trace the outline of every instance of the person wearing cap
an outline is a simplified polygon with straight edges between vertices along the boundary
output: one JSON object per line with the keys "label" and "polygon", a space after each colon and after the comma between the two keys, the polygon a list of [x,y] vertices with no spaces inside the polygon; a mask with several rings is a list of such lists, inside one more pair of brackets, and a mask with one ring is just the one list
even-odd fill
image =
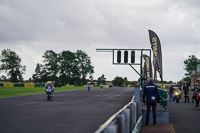
{"label": "person wearing cap", "polygon": [[148,125],[149,121],[149,116],[151,107],[152,107],[153,119],[153,125],[156,126],[157,126],[156,117],[156,107],[158,102],[159,104],[160,99],[159,92],[158,94],[158,89],[157,85],[154,84],[152,79],[151,78],[148,80],[148,84],[144,87],[143,96],[143,100],[144,106],[146,102],[147,111],[146,114],[146,121],[145,125]]}

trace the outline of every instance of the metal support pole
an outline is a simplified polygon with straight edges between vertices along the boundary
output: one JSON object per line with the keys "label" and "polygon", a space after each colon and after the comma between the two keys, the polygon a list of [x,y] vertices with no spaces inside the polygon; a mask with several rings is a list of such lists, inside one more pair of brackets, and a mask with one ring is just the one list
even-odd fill
{"label": "metal support pole", "polygon": [[135,71],[140,77],[140,73],[131,65],[130,65]]}
{"label": "metal support pole", "polygon": [[113,65],[114,63],[114,48],[112,52],[113,54]]}
{"label": "metal support pole", "polygon": [[140,63],[140,84],[143,89],[143,85],[142,78],[143,75],[142,70],[143,72],[142,67],[142,58],[143,50],[141,50]]}

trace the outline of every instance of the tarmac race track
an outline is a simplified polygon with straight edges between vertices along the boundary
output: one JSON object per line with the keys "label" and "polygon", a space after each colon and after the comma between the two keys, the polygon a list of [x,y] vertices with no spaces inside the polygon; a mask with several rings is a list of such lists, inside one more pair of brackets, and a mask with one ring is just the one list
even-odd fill
{"label": "tarmac race track", "polygon": [[170,114],[170,122],[172,125],[175,132],[176,133],[200,133],[200,107],[196,108],[195,107],[195,103],[192,103],[192,93],[191,91],[189,97],[190,102],[185,103],[184,94],[182,96],[182,100],[181,98],[180,103],[170,103],[169,102],[168,107]]}
{"label": "tarmac race track", "polygon": [[113,88],[109,89],[104,88],[103,90],[97,89],[93,89],[89,92],[85,90],[62,92],[55,93],[52,101],[48,101],[45,94],[36,95],[18,96],[19,97],[1,98],[0,101],[0,133],[92,133],[96,131],[99,127],[102,124],[110,117],[120,109],[130,102],[133,96],[134,92],[134,88]]}

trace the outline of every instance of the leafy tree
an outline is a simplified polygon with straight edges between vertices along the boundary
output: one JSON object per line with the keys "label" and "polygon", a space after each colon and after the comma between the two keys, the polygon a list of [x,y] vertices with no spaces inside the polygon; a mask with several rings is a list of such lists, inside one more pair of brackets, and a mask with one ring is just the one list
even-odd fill
{"label": "leafy tree", "polygon": [[0,78],[1,80],[6,81],[7,79],[5,75],[2,75]]}
{"label": "leafy tree", "polygon": [[81,75],[82,80],[86,81],[85,80],[86,78],[89,73],[90,81],[94,80],[93,79],[94,68],[91,64],[91,60],[90,57],[86,54],[87,53],[81,50],[77,50],[76,54],[75,52],[76,63],[75,61],[77,68],[78,66],[78,69]]}
{"label": "leafy tree", "polygon": [[187,76],[188,77],[185,77],[181,80],[183,81],[187,81],[185,82],[189,83],[189,86],[191,82],[191,78]]}
{"label": "leafy tree", "polygon": [[196,72],[197,68],[197,65],[200,64],[200,60],[198,59],[197,58],[195,55],[189,55],[188,60],[187,58],[184,62],[185,68],[184,69],[186,70],[185,77],[184,76],[183,80],[188,82],[189,84],[191,80],[190,74],[191,76],[192,72]]}
{"label": "leafy tree", "polygon": [[47,50],[42,57],[44,58],[43,63],[44,61],[44,65],[38,63],[36,66],[35,73],[32,77],[35,82],[45,82],[49,80],[52,81],[56,81],[56,82],[58,81],[58,77],[57,77],[59,69],[58,54],[51,50]]}
{"label": "leafy tree", "polygon": [[131,81],[129,82],[131,86],[132,84],[133,86],[139,83],[137,82],[139,81]]}
{"label": "leafy tree", "polygon": [[105,75],[103,73],[102,76],[98,78],[97,83],[98,85],[102,83],[103,84],[105,84],[106,80]]}
{"label": "leafy tree", "polygon": [[129,82],[126,76],[124,79],[124,83],[123,83],[126,87],[129,83]]}
{"label": "leafy tree", "polygon": [[123,86],[124,80],[122,77],[118,77],[118,75],[112,82],[114,86]]}
{"label": "leafy tree", "polygon": [[80,79],[81,75],[79,71],[77,66],[74,66],[72,69],[71,83],[75,85],[81,85],[82,81],[81,83],[81,77]]}
{"label": "leafy tree", "polygon": [[51,50],[47,50],[44,54],[43,56],[44,60],[43,63],[44,61],[45,65],[47,71],[49,75],[50,76],[55,75],[53,76],[57,76],[59,70],[58,67],[58,54]]}
{"label": "leafy tree", "polygon": [[70,51],[62,51],[62,52],[58,54],[51,50],[49,50],[45,52],[43,56],[44,60],[44,65],[38,64],[36,65],[35,74],[33,75],[33,79],[36,81],[45,81],[50,80],[58,82],[61,82],[63,85],[68,84],[72,84],[77,85],[86,84],[87,82],[86,77],[87,79],[88,74],[91,81],[93,80],[94,67],[91,65],[91,61],[89,56],[83,51],[79,50],[75,53],[74,53]]}
{"label": "leafy tree", "polygon": [[91,69],[89,73],[89,78],[91,82],[93,81],[94,77],[93,78],[94,69]]}
{"label": "leafy tree", "polygon": [[22,83],[23,79],[23,76],[21,76],[25,73],[26,69],[26,66],[22,66],[21,63],[22,62],[20,57],[13,51],[12,51],[9,49],[6,49],[2,50],[0,57],[0,61],[1,63],[0,67],[0,71],[5,71],[5,74],[6,72],[9,78],[10,76],[10,81],[13,82],[17,82],[21,81]]}
{"label": "leafy tree", "polygon": [[60,74],[60,81],[64,84],[73,84],[73,76],[74,78],[76,74],[74,73],[72,73],[76,71],[77,72],[77,76],[79,76],[79,73],[77,71],[78,69],[75,63],[75,56],[73,52],[68,51],[64,51],[59,54],[60,71],[59,76]]}
{"label": "leafy tree", "polygon": [[200,60],[195,57],[197,56],[193,55],[189,55],[189,58],[184,61],[185,68],[184,68],[186,71],[185,75],[188,76],[192,74],[192,72],[197,70],[197,65],[200,64]]}
{"label": "leafy tree", "polygon": [[32,77],[35,83],[36,82],[46,82],[46,81],[50,79],[48,79],[48,75],[46,71],[46,70],[42,64],[37,63],[36,65],[35,74],[34,73]]}

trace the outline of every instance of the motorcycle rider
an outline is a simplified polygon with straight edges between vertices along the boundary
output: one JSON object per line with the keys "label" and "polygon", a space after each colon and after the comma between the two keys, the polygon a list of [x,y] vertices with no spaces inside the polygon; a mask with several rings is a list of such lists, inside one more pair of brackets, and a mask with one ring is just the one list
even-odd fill
{"label": "motorcycle rider", "polygon": [[103,84],[101,83],[100,87],[101,85],[101,89],[103,89]]}
{"label": "motorcycle rider", "polygon": [[54,97],[54,86],[53,86],[51,81],[48,81],[44,89],[45,91],[45,93],[49,86],[50,88],[51,86],[52,93]]}
{"label": "motorcycle rider", "polygon": [[196,102],[196,106],[194,107],[198,107],[199,103],[199,100],[197,100],[197,97],[200,91],[200,88],[198,87],[198,83],[195,83],[194,90],[194,98]]}
{"label": "motorcycle rider", "polygon": [[198,88],[198,83],[195,83],[194,88],[192,90],[193,93],[192,98],[192,102],[193,104],[195,99],[196,101],[196,95],[195,97],[196,93],[195,93]]}
{"label": "motorcycle rider", "polygon": [[88,91],[90,91],[91,87],[90,82],[88,84]]}

